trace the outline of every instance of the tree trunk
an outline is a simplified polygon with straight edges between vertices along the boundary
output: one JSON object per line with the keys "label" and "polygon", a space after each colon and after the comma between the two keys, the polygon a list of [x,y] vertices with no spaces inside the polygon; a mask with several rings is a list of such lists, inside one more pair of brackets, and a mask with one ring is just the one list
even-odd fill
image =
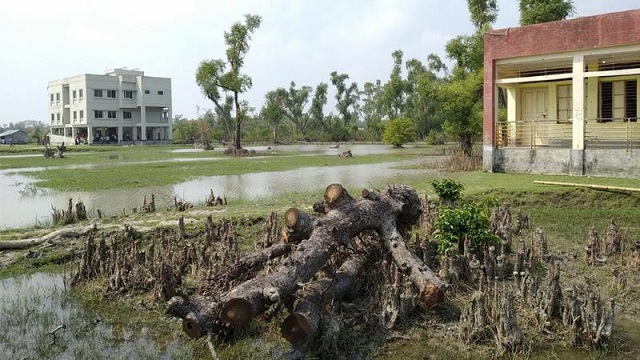
{"label": "tree trunk", "polygon": [[375,200],[367,199],[354,200],[340,184],[333,184],[326,187],[322,209],[326,211],[325,217],[316,221],[309,239],[299,244],[296,251],[276,270],[262,277],[252,279],[241,284],[214,300],[205,301],[199,298],[194,301],[181,299],[172,299],[170,314],[183,318],[183,327],[189,335],[196,338],[218,329],[223,325],[237,327],[246,325],[256,316],[271,308],[284,304],[290,306],[297,290],[312,278],[340,246],[348,246],[352,238],[368,228],[378,232],[386,249],[391,253],[400,270],[408,276],[420,291],[422,302],[428,307],[434,307],[443,300],[443,283],[437,276],[407,249],[401,235],[415,224],[421,212],[420,198],[413,189],[403,186],[390,187],[382,191]]}
{"label": "tree trunk", "polygon": [[375,242],[378,237],[367,237],[365,247],[369,252],[354,255],[343,263],[332,278],[325,278],[308,283],[297,291],[292,313],[281,324],[281,335],[295,346],[304,346],[315,337],[320,325],[320,314],[324,304],[341,299],[351,291],[358,275],[362,272],[370,257],[380,249],[380,244]]}
{"label": "tree trunk", "polygon": [[235,149],[239,151],[242,147],[241,146],[241,125],[243,121],[243,115],[240,106],[238,98],[238,92],[234,90],[234,99],[236,115],[235,124],[236,122],[235,139],[235,143],[234,141]]}
{"label": "tree trunk", "polygon": [[56,241],[68,238],[76,238],[85,235],[94,228],[94,224],[89,226],[85,226],[68,228],[64,228],[57,230],[38,238],[16,240],[0,241],[0,250],[19,250],[24,249],[50,241]]}

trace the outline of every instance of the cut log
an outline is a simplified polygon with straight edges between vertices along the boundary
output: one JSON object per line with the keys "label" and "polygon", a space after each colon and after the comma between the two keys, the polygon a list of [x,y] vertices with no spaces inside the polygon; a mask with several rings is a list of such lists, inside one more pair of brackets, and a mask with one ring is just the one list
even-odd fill
{"label": "cut log", "polygon": [[[332,184],[325,190],[323,208],[328,210],[325,217],[315,222],[314,228],[308,240],[301,242],[295,253],[276,270],[262,277],[255,278],[239,285],[227,293],[221,295],[219,302],[198,305],[196,309],[189,310],[183,321],[188,321],[191,328],[199,329],[199,333],[191,334],[202,336],[220,324],[227,326],[244,326],[256,316],[271,308],[280,304],[291,305],[296,291],[313,277],[339,247],[349,245],[352,238],[367,229],[376,230],[381,236],[383,244],[391,253],[399,268],[416,284],[422,295],[421,299],[429,308],[437,305],[443,298],[442,283],[432,271],[407,250],[401,235],[409,229],[418,219],[421,212],[421,205],[417,193],[411,188],[404,186],[389,187],[380,193],[377,200],[361,199],[356,202],[340,184]],[[219,313],[210,313],[219,309]]]}
{"label": "cut log", "polygon": [[285,219],[285,224],[281,231],[281,238],[286,243],[298,243],[304,239],[308,239],[313,229],[313,224],[314,220],[312,216],[296,208],[289,208],[285,213],[284,217]]}
{"label": "cut log", "polygon": [[28,248],[37,245],[52,241],[57,241],[69,238],[76,238],[85,235],[94,228],[94,225],[87,226],[64,228],[54,231],[39,238],[35,238],[15,240],[0,241],[0,250],[19,250]]}
{"label": "cut log", "polygon": [[365,241],[368,252],[354,255],[343,263],[332,278],[325,278],[308,283],[302,288],[297,291],[292,313],[284,320],[281,326],[281,335],[295,346],[305,346],[314,338],[320,325],[320,315],[323,305],[334,300],[341,299],[351,291],[358,276],[370,259],[372,254],[376,254],[380,249],[380,244],[376,242],[378,237],[366,237]]}

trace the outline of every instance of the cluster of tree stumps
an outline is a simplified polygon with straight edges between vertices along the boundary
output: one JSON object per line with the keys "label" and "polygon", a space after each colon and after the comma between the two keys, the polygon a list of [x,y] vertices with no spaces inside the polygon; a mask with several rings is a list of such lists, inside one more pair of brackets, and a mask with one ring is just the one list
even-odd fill
{"label": "cluster of tree stumps", "polygon": [[[465,246],[465,253],[454,256],[455,261],[445,264],[443,278],[454,284],[461,282],[473,284],[475,289],[470,302],[461,315],[459,330],[461,338],[468,344],[494,341],[499,350],[508,353],[522,353],[527,351],[527,342],[521,329],[523,317],[527,326],[563,338],[574,346],[586,346],[590,348],[599,348],[606,344],[611,336],[615,315],[615,300],[603,301],[596,288],[587,284],[581,285],[573,284],[564,290],[561,282],[560,269],[562,261],[573,261],[573,259],[564,259],[551,253],[542,230],[537,229],[531,233],[531,240],[527,243],[521,233],[517,249],[512,249],[511,239],[521,230],[513,225],[508,207],[499,207],[494,210],[492,227],[502,240],[500,247],[489,246],[482,254]],[[620,232],[610,226],[608,232],[616,236],[615,244],[620,238]],[[516,223],[524,223],[520,216]],[[593,239],[593,229],[588,238]],[[546,276],[540,271],[546,268]]]}
{"label": "cluster of tree stumps", "polygon": [[[151,241],[145,243],[138,232],[127,224],[122,231],[89,236],[76,282],[107,277],[106,296],[113,296],[125,293],[152,292],[158,301],[168,301],[167,314],[181,319],[183,332],[195,339],[205,336],[224,343],[255,319],[263,320],[278,319],[281,335],[299,352],[332,356],[346,338],[353,338],[353,329],[358,327],[361,335],[381,341],[419,311],[428,317],[450,313],[447,317],[459,320],[454,326],[461,340],[469,344],[493,342],[502,353],[510,354],[528,352],[534,332],[576,346],[595,348],[604,346],[611,337],[616,309],[614,300],[603,300],[594,287],[564,280],[561,271],[567,262],[582,258],[552,251],[541,229],[531,230],[529,218],[520,214],[512,219],[510,206],[496,207],[493,212],[490,229],[500,240],[477,247],[468,236],[443,254],[438,254],[434,233],[439,208],[406,186],[391,186],[379,191],[366,189],[355,199],[339,183],[326,187],[323,200],[313,204],[314,214],[295,208],[288,209],[280,226],[275,211],[263,219],[246,219],[245,224],[263,224],[262,235],[255,239],[255,252],[241,254],[234,224],[226,219],[216,223],[210,214],[202,227],[180,215],[177,226],[152,230]],[[612,257],[620,248],[628,265],[632,267],[640,252],[640,244],[629,244],[612,220],[604,242]],[[445,293],[470,299],[461,311],[445,297]],[[624,272],[620,271],[617,286],[624,287]],[[335,350],[322,353],[327,345]],[[593,233],[587,243],[594,244]]]}

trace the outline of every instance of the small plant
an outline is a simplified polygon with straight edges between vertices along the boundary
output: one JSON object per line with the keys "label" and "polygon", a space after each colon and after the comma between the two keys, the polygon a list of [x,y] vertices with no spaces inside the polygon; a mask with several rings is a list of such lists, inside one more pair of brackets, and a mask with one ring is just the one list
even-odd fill
{"label": "small plant", "polygon": [[440,180],[433,180],[431,183],[434,190],[440,199],[446,204],[450,206],[454,204],[460,197],[464,188],[463,184],[455,180],[448,178]]}
{"label": "small plant", "polygon": [[438,250],[442,255],[447,250],[457,245],[459,254],[464,254],[464,243],[466,237],[471,241],[472,250],[476,251],[487,245],[499,244],[499,238],[490,232],[490,218],[486,211],[477,205],[470,203],[457,208],[446,207],[440,208],[439,215],[434,224],[434,232],[435,238],[438,244]]}

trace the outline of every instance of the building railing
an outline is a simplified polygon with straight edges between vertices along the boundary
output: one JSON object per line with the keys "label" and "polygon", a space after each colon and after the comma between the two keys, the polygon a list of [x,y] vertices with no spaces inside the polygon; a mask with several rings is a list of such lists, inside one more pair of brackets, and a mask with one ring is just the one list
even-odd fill
{"label": "building railing", "polygon": [[[532,121],[500,121],[496,123],[496,144],[498,148],[527,148],[531,149],[538,148],[572,148],[573,126],[572,120],[554,120],[543,119]],[[584,140],[585,148],[640,148],[640,122],[635,118],[616,118],[614,119],[589,119],[585,121],[584,134]]]}

